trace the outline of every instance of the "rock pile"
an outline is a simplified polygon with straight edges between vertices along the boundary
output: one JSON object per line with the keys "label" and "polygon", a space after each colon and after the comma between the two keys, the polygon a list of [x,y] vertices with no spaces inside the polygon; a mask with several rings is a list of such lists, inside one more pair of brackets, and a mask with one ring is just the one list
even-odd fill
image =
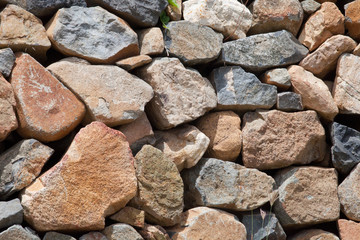
{"label": "rock pile", "polygon": [[360,43],[360,0],[335,1],[315,0],[129,0],[0,0],[0,240],[269,240],[306,240],[311,239],[360,240]]}

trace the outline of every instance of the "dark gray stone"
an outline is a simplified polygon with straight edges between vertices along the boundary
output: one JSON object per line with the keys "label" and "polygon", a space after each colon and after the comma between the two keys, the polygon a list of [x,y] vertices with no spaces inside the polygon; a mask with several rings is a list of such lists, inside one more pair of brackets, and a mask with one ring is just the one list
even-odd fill
{"label": "dark gray stone", "polygon": [[303,110],[302,100],[301,95],[293,92],[281,92],[283,93],[278,93],[277,98],[277,109],[283,111],[299,111]]}
{"label": "dark gray stone", "polygon": [[331,127],[331,140],[333,145],[331,149],[332,161],[333,165],[340,173],[345,175],[349,174],[353,167],[359,163],[360,163],[360,133],[354,129],[343,125],[336,122],[334,122]]}
{"label": "dark gray stone", "polygon": [[76,240],[75,238],[69,235],[67,235],[55,232],[47,232],[43,238],[43,240]]}
{"label": "dark gray stone", "polygon": [[223,42],[223,35],[214,31],[214,30],[209,27],[194,23],[186,21],[173,21],[168,24],[164,34],[165,36],[165,47],[171,56],[177,57],[186,65],[191,65],[202,64],[207,63],[216,59],[220,54]]}
{"label": "dark gray stone", "polygon": [[[241,214],[240,220],[244,225],[247,231],[247,240],[286,240],[286,234],[278,220],[274,214],[267,211],[264,211],[266,215],[265,216],[264,221],[259,211],[257,211],[252,214],[251,213]],[[250,236],[253,235],[253,237]]]}
{"label": "dark gray stone", "polygon": [[277,94],[277,90],[276,86],[262,83],[260,81],[254,74],[246,72],[240,67],[236,66],[230,67],[221,67],[213,70],[211,77],[211,81],[212,81],[217,93],[218,104],[217,109],[236,110],[254,110],[259,108],[266,109],[270,109],[276,102]]}
{"label": "dark gray stone", "polygon": [[300,62],[308,53],[308,49],[301,44],[292,34],[285,30],[280,31],[255,35],[245,38],[227,42],[223,44],[223,50],[218,62],[227,64],[238,65],[249,71],[262,71],[271,68],[286,66]]}
{"label": "dark gray stone", "polygon": [[137,25],[141,27],[148,27],[155,26],[159,19],[161,12],[166,8],[168,4],[167,0],[86,0],[90,4],[94,4],[99,5],[115,13],[132,24]]}
{"label": "dark gray stone", "polygon": [[144,240],[142,237],[134,228],[127,224],[119,223],[121,224],[114,224],[109,226],[104,229],[103,233],[107,238],[109,240]]}
{"label": "dark gray stone", "polygon": [[0,233],[0,240],[41,240],[32,230],[28,228],[24,228],[20,225],[13,225],[4,231]]}
{"label": "dark gray stone", "polygon": [[3,49],[0,49],[0,73],[5,77],[9,77],[10,74],[12,70],[15,60],[15,56],[11,48],[7,48]]}
{"label": "dark gray stone", "polygon": [[23,209],[20,203],[20,200],[17,198],[7,202],[0,202],[0,229],[8,227],[15,224],[21,224],[23,220]]}

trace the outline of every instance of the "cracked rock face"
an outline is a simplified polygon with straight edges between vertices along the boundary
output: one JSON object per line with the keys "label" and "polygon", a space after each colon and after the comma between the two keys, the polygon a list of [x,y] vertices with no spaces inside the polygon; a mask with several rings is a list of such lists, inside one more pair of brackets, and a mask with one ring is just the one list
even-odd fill
{"label": "cracked rock face", "polygon": [[144,111],[145,104],[151,100],[153,96],[153,91],[150,85],[137,77],[118,67],[114,66],[96,65],[91,65],[71,62],[64,60],[50,65],[47,69],[51,71],[57,78],[71,90],[85,103],[87,110],[84,121],[88,123],[92,121],[100,121],[111,127],[128,123],[133,121],[142,115]]}

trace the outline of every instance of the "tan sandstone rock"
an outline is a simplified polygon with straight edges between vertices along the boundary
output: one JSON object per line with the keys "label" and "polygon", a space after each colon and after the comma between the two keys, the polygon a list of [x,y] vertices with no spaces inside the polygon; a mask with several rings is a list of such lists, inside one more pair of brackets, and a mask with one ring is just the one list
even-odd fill
{"label": "tan sandstone rock", "polygon": [[219,210],[209,208],[205,207],[198,207],[190,209],[182,214],[182,219],[180,223],[172,228],[168,229],[168,232],[171,233],[173,240],[199,239],[214,240],[222,239],[223,240],[246,240],[246,230],[244,225],[240,222],[239,222],[235,216],[229,213]]}
{"label": "tan sandstone rock", "polygon": [[345,12],[345,25],[349,35],[351,37],[357,41],[360,41],[360,1],[358,0],[354,0],[356,1],[352,1],[344,6]]}
{"label": "tan sandstone rock", "polygon": [[307,229],[309,230],[305,230],[301,231],[293,236],[292,236],[287,239],[292,240],[340,240],[337,236],[332,233],[319,229]]}
{"label": "tan sandstone rock", "polygon": [[360,235],[360,223],[349,220],[344,219],[340,219],[337,221],[338,231],[339,229],[339,234],[341,238],[341,240],[357,240]]}
{"label": "tan sandstone rock", "polygon": [[114,213],[125,206],[129,200],[135,196],[137,183],[134,166],[134,160],[125,137],[119,131],[111,129],[99,122],[94,122],[80,130],[61,161],[42,175],[31,185],[25,189],[21,196],[21,202],[24,208],[24,214],[26,221],[39,231],[79,231],[102,230],[105,225],[105,217]]}
{"label": "tan sandstone rock", "polygon": [[74,129],[81,121],[85,114],[85,108],[82,102],[76,98],[74,94],[62,84],[48,71],[39,63],[28,54],[17,53],[15,65],[11,75],[10,81],[14,91],[17,102],[16,108],[19,124],[18,133],[25,138],[34,138],[40,141],[48,142],[61,139]]}
{"label": "tan sandstone rock", "polygon": [[291,86],[291,79],[289,74],[286,68],[277,68],[266,71],[261,77],[260,80],[265,83],[273,85],[274,85],[280,90],[284,90],[282,91],[288,90]]}
{"label": "tan sandstone rock", "polygon": [[301,32],[298,40],[312,51],[316,49],[320,45],[330,37],[337,34],[344,34],[345,30],[344,22],[345,18],[335,4],[331,2],[324,2],[319,10],[312,15],[307,21],[304,26]]}
{"label": "tan sandstone rock", "polygon": [[115,221],[128,224],[134,226],[143,228],[145,223],[145,212],[129,206],[127,206],[125,207],[110,217],[110,219],[114,220]]}
{"label": "tan sandstone rock", "polygon": [[0,142],[4,140],[13,130],[17,129],[18,125],[18,123],[15,111],[16,103],[14,92],[10,83],[0,74]]}
{"label": "tan sandstone rock", "polygon": [[151,85],[154,91],[154,97],[147,106],[147,113],[149,118],[156,128],[163,130],[171,128],[183,123],[189,122],[203,115],[208,111],[216,107],[217,101],[215,91],[208,79],[204,78],[195,70],[185,68],[178,58],[163,58],[155,58],[151,64],[141,68],[137,71],[137,75]]}
{"label": "tan sandstone rock", "polygon": [[153,90],[149,85],[139,78],[116,66],[94,65],[89,65],[71,62],[64,60],[50,65],[47,69],[51,71],[58,79],[70,89],[85,103],[87,110],[84,121],[86,123],[93,121],[100,121],[111,127],[131,122],[143,114],[145,105],[153,96]]}
{"label": "tan sandstone rock", "polygon": [[243,162],[246,167],[262,169],[272,169],[281,168],[295,164],[307,164],[316,161],[320,161],[324,159],[326,148],[325,135],[325,131],[318,118],[316,112],[312,111],[307,111],[287,113],[276,110],[267,111],[263,110],[258,110],[255,112],[249,112],[244,115],[242,133],[243,131]]}
{"label": "tan sandstone rock", "polygon": [[138,31],[139,44],[140,48],[140,54],[143,55],[151,55],[149,56],[162,54],[164,50],[165,45],[164,43],[163,34],[160,28],[156,27],[152,27],[154,28],[150,28]]}
{"label": "tan sandstone rock", "polygon": [[40,19],[31,13],[15,5],[7,5],[5,9],[0,13],[0,48],[10,47],[14,52],[19,51],[26,52],[37,58],[41,59],[45,59],[47,50],[51,47],[51,43],[46,35],[46,31]]}
{"label": "tan sandstone rock", "polygon": [[169,236],[164,228],[158,225],[153,225],[145,224],[145,226],[143,229],[139,230],[139,232],[145,240],[171,240]]}
{"label": "tan sandstone rock", "polygon": [[139,55],[137,56],[136,56],[124,59],[116,62],[116,65],[128,71],[130,71],[138,67],[140,67],[151,62],[152,60],[152,58],[147,55]]}
{"label": "tan sandstone rock", "polygon": [[304,69],[303,67],[295,65],[291,65],[288,69],[291,79],[292,86],[294,92],[300,94],[302,98],[302,102],[305,109],[310,109],[314,110],[320,114],[320,116],[327,120],[332,121],[339,111],[337,106],[326,84],[320,79],[316,77],[310,72]]}
{"label": "tan sandstone rock", "polygon": [[207,157],[211,157],[227,161],[235,161],[239,155],[241,150],[242,144],[242,133],[240,129],[241,120],[238,115],[231,111],[221,111],[207,114],[199,119],[196,123],[196,127],[202,132],[210,139],[210,143],[205,156]]}
{"label": "tan sandstone rock", "polygon": [[335,35],[326,40],[322,45],[312,53],[306,56],[299,64],[301,66],[306,70],[311,72],[320,78],[322,78],[331,71],[335,69],[337,64],[337,61],[341,54],[353,51],[356,46],[356,42],[348,36],[340,35]]}

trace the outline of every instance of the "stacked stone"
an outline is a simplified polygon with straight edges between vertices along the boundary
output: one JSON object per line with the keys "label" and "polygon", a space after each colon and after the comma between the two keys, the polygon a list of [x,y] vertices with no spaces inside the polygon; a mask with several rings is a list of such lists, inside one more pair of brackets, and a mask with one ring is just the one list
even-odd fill
{"label": "stacked stone", "polygon": [[77,240],[142,240],[198,240],[333,239],[352,240],[360,237],[360,76],[360,0],[339,1],[309,0],[258,0],[248,1],[226,0],[175,0],[124,1],[114,0],[0,0],[0,69],[0,240]]}

